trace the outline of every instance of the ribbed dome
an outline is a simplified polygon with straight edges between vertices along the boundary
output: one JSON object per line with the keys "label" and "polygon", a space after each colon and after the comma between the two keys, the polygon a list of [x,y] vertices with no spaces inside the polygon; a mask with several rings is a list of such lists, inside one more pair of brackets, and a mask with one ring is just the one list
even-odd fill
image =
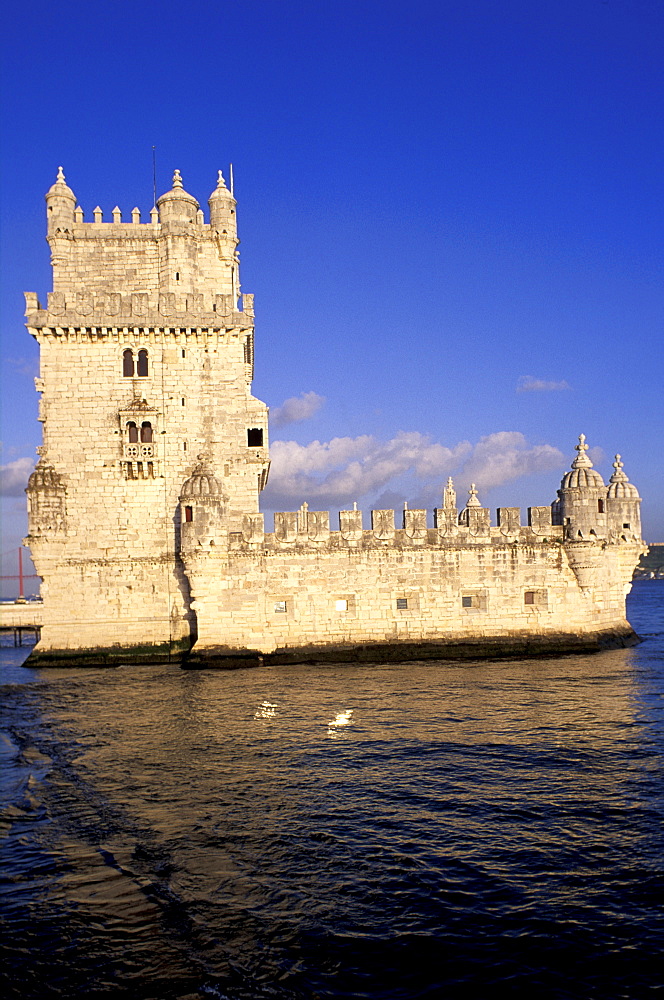
{"label": "ribbed dome", "polygon": [[623,465],[620,454],[616,454],[614,464],[613,462],[614,471],[609,482],[607,493],[607,497],[619,499],[640,499],[637,488],[629,482],[628,478],[623,471]]}
{"label": "ribbed dome", "polygon": [[565,474],[561,484],[561,489],[579,488],[580,489],[589,488],[593,489],[606,487],[600,473],[593,469],[591,461],[587,455],[588,446],[585,442],[585,434],[580,434],[579,443],[576,448],[578,454],[572,463],[571,471]]}
{"label": "ribbed dome", "polygon": [[49,489],[62,489],[63,485],[59,475],[52,466],[40,463],[36,468],[29,478],[27,490],[30,492]]}
{"label": "ribbed dome", "polygon": [[55,183],[51,186],[45,196],[46,200],[53,196],[65,197],[76,203],[76,197],[74,193],[65,181],[65,176],[63,172],[63,168],[60,165]]}
{"label": "ribbed dome", "polygon": [[594,469],[581,468],[572,470],[565,475],[562,481],[562,489],[571,488],[603,488],[605,485],[601,475]]}
{"label": "ribbed dome", "polygon": [[203,457],[199,455],[199,464],[189,478],[184,482],[181,493],[181,499],[189,498],[210,497],[218,499],[224,498],[221,484],[214,474],[212,469]]}

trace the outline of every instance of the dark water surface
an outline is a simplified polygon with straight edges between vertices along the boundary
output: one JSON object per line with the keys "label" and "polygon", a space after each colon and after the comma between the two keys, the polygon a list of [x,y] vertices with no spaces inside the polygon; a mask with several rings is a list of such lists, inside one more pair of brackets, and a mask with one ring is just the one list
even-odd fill
{"label": "dark water surface", "polygon": [[664,996],[663,704],[664,658],[664,581],[642,581],[629,598],[630,620],[647,640],[639,647],[591,656],[500,662],[275,667],[233,672],[185,672],[174,666],[48,671],[19,667],[27,650],[3,649],[4,872],[2,886],[5,997],[259,998],[608,998]]}

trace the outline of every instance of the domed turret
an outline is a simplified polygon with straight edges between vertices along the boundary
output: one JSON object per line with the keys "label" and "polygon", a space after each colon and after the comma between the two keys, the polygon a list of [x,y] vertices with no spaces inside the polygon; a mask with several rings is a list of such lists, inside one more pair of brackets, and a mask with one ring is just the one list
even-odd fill
{"label": "domed turret", "polygon": [[198,455],[199,462],[192,474],[183,484],[180,495],[181,532],[180,541],[180,551],[186,561],[188,555],[202,547],[208,549],[219,543],[226,533],[225,519],[227,498],[222,489],[221,483],[215,474],[205,455]]}
{"label": "domed turret", "polygon": [[226,186],[221,169],[219,170],[217,186],[211,195],[208,202],[210,210],[210,226],[221,234],[235,237],[237,232],[236,211],[236,200]]}
{"label": "domed turret", "polygon": [[44,197],[47,204],[47,236],[62,235],[71,235],[75,219],[74,212],[76,205],[76,195],[66,183],[62,167],[60,166],[54,183]]}
{"label": "domed turret", "polygon": [[565,528],[565,537],[568,539],[593,541],[606,536],[607,530],[606,505],[606,487],[600,474],[593,468],[592,463],[587,454],[588,448],[584,434],[581,434],[576,448],[577,456],[572,463],[571,471],[565,474],[558,492],[559,500],[558,508],[560,517]]}
{"label": "domed turret", "polygon": [[61,477],[51,465],[43,464],[40,462],[35,469],[29,478],[26,492],[44,491],[53,490],[59,490],[63,488]]}
{"label": "domed turret", "polygon": [[610,479],[607,491],[607,510],[610,530],[615,541],[632,541],[641,537],[640,505],[641,501],[637,488],[630,482],[624,472],[620,454],[616,454],[613,465],[614,471]]}
{"label": "domed turret", "polygon": [[26,490],[28,502],[28,526],[29,537],[34,540],[45,535],[63,531],[65,526],[66,508],[66,489],[58,472],[42,458],[29,478]]}
{"label": "domed turret", "polygon": [[224,496],[221,484],[203,455],[198,455],[199,463],[190,477],[184,482],[181,492],[181,499],[197,498],[208,498],[222,500]]}
{"label": "domed turret", "polygon": [[199,204],[195,198],[184,190],[180,170],[175,170],[173,177],[173,188],[161,196],[156,202],[159,213],[160,223],[174,222],[185,223],[195,223],[196,221]]}

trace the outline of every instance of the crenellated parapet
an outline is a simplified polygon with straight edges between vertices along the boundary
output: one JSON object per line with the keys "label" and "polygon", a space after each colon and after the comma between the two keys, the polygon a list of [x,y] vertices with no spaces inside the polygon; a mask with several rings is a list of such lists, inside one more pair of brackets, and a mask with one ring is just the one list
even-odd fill
{"label": "crenellated parapet", "polygon": [[190,330],[214,328],[231,329],[252,329],[254,325],[254,295],[242,294],[238,307],[231,295],[214,293],[130,292],[71,290],[48,293],[47,308],[43,307],[35,293],[25,293],[27,326],[36,330],[44,328],[107,328],[111,329],[157,327],[173,327]]}

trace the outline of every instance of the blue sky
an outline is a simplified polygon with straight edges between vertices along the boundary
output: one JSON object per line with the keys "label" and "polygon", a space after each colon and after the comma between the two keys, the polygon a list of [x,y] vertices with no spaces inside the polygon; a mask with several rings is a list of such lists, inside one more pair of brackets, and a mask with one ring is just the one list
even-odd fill
{"label": "blue sky", "polygon": [[205,203],[219,169],[234,163],[244,291],[255,292],[257,313],[255,393],[273,408],[273,474],[265,508],[363,506],[437,505],[442,481],[452,473],[461,495],[475,477],[485,506],[550,503],[582,430],[606,481],[616,450],[643,497],[644,534],[649,541],[664,541],[662,450],[664,159],[664,4],[659,0],[413,0],[408,4],[386,0],[237,0],[212,3],[35,1],[16,6],[3,28],[2,342],[4,507],[2,551],[12,551],[25,529],[23,484],[40,437],[34,388],[36,348],[23,326],[23,291],[50,290],[43,197],[60,163],[89,219],[93,206],[150,209],[152,201],[151,146],[157,146],[157,189],[165,191],[177,166],[189,191]]}

